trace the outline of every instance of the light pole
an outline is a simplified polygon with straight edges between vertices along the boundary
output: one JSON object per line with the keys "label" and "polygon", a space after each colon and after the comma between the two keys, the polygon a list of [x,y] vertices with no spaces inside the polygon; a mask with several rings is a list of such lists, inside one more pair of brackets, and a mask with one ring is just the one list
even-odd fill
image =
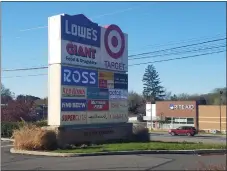
{"label": "light pole", "polygon": [[223,91],[220,91],[220,134],[221,132],[221,109],[222,101],[222,97]]}

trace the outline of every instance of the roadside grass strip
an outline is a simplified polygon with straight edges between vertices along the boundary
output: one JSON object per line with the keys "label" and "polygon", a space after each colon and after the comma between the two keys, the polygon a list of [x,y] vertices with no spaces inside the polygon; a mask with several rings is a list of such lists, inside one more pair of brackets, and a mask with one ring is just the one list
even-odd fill
{"label": "roadside grass strip", "polygon": [[189,150],[210,149],[226,149],[226,145],[224,144],[207,144],[201,143],[181,142],[151,142],[143,143],[139,142],[141,143],[124,143],[108,144],[96,145],[84,147],[71,147],[71,149],[60,149],[52,151],[52,152],[57,153],[90,153],[105,152],[109,152],[128,151],[149,150]]}

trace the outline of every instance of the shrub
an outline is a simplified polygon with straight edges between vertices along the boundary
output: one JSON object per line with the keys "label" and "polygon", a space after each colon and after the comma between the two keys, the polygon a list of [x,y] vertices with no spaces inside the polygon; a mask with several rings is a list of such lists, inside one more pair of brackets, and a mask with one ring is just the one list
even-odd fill
{"label": "shrub", "polygon": [[133,139],[134,141],[145,142],[150,141],[150,136],[149,131],[146,127],[139,125],[135,125],[137,126],[133,126]]}
{"label": "shrub", "polygon": [[1,136],[4,137],[11,137],[12,135],[13,130],[19,129],[19,124],[16,122],[1,122]]}
{"label": "shrub", "polygon": [[40,127],[34,126],[36,125],[30,125],[28,124],[16,130],[15,129],[13,133],[14,143],[14,148],[20,150],[53,150],[57,148],[57,141],[55,131],[45,130]]}
{"label": "shrub", "polygon": [[[1,135],[2,137],[6,137],[8,138],[12,136],[14,130],[19,129],[19,128],[24,126],[27,123],[23,121],[21,122],[1,122]],[[39,127],[47,126],[47,121],[45,120],[41,120],[43,121],[39,121],[32,123],[35,125]]]}

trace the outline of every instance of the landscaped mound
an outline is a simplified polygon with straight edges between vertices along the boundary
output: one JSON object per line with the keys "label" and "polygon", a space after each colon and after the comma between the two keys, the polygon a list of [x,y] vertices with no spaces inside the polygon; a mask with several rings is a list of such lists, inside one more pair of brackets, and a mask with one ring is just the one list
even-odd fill
{"label": "landscaped mound", "polygon": [[21,150],[53,150],[57,148],[57,142],[56,135],[54,131],[47,130],[43,130],[43,129],[34,125],[28,125],[28,124],[24,126],[13,132],[14,144],[14,149]]}

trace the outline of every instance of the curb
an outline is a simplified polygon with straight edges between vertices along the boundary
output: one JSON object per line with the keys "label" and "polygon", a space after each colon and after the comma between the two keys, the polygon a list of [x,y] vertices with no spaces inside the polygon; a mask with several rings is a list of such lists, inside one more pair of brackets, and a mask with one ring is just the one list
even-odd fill
{"label": "curb", "polygon": [[32,155],[43,156],[62,157],[75,157],[92,156],[96,156],[115,155],[126,155],[145,154],[192,154],[196,155],[203,154],[226,154],[227,152],[227,150],[225,149],[210,149],[192,150],[146,150],[140,151],[142,150],[134,151],[125,151],[111,152],[107,152],[89,153],[76,153],[78,154],[72,153],[58,153],[50,152],[34,151],[16,150],[13,148],[11,148],[10,151],[11,153],[16,154],[23,154]]}
{"label": "curb", "polygon": [[14,142],[14,139],[8,138],[1,138],[1,141],[7,141]]}

